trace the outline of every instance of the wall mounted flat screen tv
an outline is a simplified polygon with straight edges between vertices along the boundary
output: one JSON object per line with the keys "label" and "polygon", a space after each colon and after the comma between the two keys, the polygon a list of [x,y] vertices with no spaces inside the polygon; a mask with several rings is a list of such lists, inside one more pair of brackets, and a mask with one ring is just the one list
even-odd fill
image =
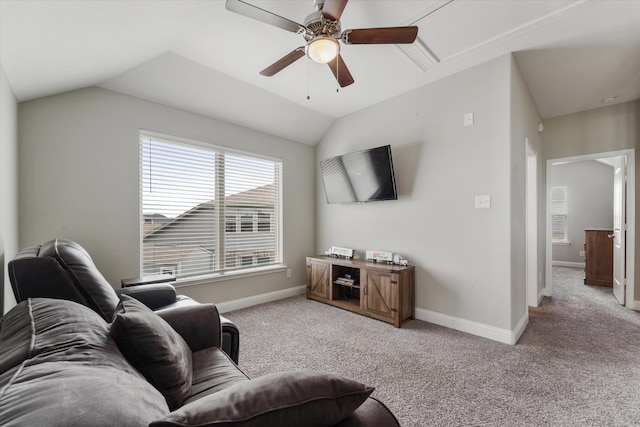
{"label": "wall mounted flat screen tv", "polygon": [[397,193],[390,145],[379,147],[329,158],[320,162],[322,176],[326,197],[329,204],[339,203],[366,202],[397,199]]}

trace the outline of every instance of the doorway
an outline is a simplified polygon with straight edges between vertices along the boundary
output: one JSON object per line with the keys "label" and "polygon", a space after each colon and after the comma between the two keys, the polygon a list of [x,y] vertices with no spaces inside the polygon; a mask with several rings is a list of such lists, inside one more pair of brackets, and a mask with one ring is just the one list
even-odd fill
{"label": "doorway", "polygon": [[[613,220],[612,225],[618,228],[620,235],[616,236],[616,240],[618,247],[616,260],[614,264],[618,263],[618,292],[622,292],[622,298],[618,295],[618,300],[628,308],[639,309],[635,306],[635,283],[634,279],[635,249],[635,149],[624,150],[564,158],[547,160],[546,179],[546,205],[546,263],[545,296],[553,296],[553,283],[552,272],[553,256],[552,233],[552,169],[554,165],[558,165],[606,159],[610,159],[612,174],[626,163],[627,169],[627,179],[621,193],[620,181],[611,186],[612,201],[610,208]],[[620,209],[621,200],[624,208]],[[582,249],[574,247],[573,250]],[[619,207],[614,210],[614,205]]]}

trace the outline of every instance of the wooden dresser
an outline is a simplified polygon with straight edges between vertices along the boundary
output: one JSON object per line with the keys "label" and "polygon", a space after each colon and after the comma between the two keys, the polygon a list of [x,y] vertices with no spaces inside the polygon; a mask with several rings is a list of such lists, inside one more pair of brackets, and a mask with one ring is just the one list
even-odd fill
{"label": "wooden dresser", "polygon": [[585,273],[584,284],[607,287],[613,287],[613,239],[608,236],[613,235],[613,230],[609,229],[585,229]]}

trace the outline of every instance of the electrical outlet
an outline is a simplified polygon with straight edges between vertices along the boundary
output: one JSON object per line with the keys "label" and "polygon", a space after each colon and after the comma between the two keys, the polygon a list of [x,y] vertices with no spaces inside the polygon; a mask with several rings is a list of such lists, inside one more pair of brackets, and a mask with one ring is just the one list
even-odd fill
{"label": "electrical outlet", "polygon": [[582,250],[580,251],[579,252],[579,256],[584,257],[586,256],[586,251]]}
{"label": "electrical outlet", "polygon": [[287,269],[286,272],[286,278],[288,279],[292,278],[292,271],[291,269]]}

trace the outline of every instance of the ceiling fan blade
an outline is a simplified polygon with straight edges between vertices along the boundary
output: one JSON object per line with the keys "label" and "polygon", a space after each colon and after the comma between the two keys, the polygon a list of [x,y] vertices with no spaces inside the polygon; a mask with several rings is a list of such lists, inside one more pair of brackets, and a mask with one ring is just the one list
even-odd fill
{"label": "ceiling fan blade", "polygon": [[326,18],[334,21],[339,20],[348,1],[349,0],[325,0],[324,4],[322,8],[322,15]]}
{"label": "ceiling fan blade", "polygon": [[417,36],[418,30],[418,26],[410,26],[406,27],[397,27],[373,28],[346,30],[343,33],[342,39],[345,44],[409,44],[414,42]]}
{"label": "ceiling fan blade", "polygon": [[340,54],[338,56],[333,60],[327,63],[339,83],[340,87],[345,87],[355,82]]}
{"label": "ceiling fan blade", "polygon": [[293,63],[305,55],[305,51],[304,47],[299,47],[283,57],[277,61],[260,72],[261,75],[266,76],[272,76]]}
{"label": "ceiling fan blade", "polygon": [[295,22],[240,0],[226,0],[226,9],[239,14],[288,31],[296,33],[300,33],[305,31],[305,27]]}

